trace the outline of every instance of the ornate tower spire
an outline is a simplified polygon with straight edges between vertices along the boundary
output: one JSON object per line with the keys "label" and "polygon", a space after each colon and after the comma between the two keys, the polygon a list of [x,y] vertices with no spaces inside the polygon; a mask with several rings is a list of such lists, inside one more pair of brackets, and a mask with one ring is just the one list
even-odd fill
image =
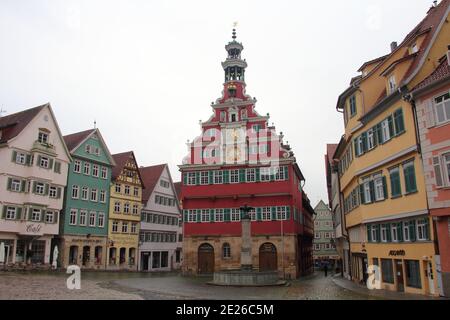
{"label": "ornate tower spire", "polygon": [[[245,86],[245,70],[247,66],[246,60],[241,58],[241,53],[244,48],[242,44],[237,41],[236,30],[237,29],[233,28],[232,33],[232,40],[225,47],[228,54],[227,58],[222,64],[225,74],[225,89],[227,93],[227,97],[232,98],[239,96],[242,96],[243,92],[236,92],[240,89],[242,91]],[[234,26],[236,27],[236,22]]]}

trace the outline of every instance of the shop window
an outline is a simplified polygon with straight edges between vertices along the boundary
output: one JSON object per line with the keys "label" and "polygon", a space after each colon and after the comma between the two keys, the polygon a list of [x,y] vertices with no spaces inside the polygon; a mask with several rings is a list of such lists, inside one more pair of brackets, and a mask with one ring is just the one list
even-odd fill
{"label": "shop window", "polygon": [[422,288],[421,283],[420,268],[419,261],[415,260],[405,260],[406,278],[406,282],[407,286],[415,288]]}
{"label": "shop window", "polygon": [[393,264],[391,259],[381,259],[381,263],[382,279],[383,282],[386,283],[394,284],[394,277],[393,268]]}

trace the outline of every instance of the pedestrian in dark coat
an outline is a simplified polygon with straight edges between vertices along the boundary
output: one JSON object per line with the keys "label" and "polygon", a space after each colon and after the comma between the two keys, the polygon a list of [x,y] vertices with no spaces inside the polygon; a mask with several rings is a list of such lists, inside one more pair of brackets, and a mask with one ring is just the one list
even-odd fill
{"label": "pedestrian in dark coat", "polygon": [[326,262],[324,265],[324,274],[326,278],[327,276],[328,269],[328,265]]}

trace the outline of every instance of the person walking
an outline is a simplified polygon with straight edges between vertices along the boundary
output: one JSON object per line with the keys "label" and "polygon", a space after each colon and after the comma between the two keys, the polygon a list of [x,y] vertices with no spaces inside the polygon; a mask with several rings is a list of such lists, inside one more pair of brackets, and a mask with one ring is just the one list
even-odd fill
{"label": "person walking", "polygon": [[324,273],[325,277],[327,277],[328,269],[328,265],[329,264],[325,263],[323,269],[324,269]]}

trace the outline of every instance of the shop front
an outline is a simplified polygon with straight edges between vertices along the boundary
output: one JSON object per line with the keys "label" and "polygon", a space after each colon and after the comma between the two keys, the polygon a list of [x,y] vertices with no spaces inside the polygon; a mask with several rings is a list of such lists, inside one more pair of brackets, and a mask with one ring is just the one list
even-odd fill
{"label": "shop front", "polygon": [[107,269],[112,270],[137,270],[138,235],[130,234],[131,235],[123,234],[111,234],[108,239],[107,244]]}
{"label": "shop front", "polygon": [[394,291],[435,296],[439,295],[436,277],[436,268],[434,256],[434,245],[432,242],[424,243],[413,243],[385,244],[381,243],[375,244],[368,244],[367,249],[369,261],[372,265],[377,265],[380,271],[381,289],[385,289]]}
{"label": "shop front", "polygon": [[66,235],[60,238],[59,244],[61,252],[60,257],[61,267],[66,268],[70,265],[77,265],[85,269],[106,269],[106,258],[107,236],[76,236]]}

